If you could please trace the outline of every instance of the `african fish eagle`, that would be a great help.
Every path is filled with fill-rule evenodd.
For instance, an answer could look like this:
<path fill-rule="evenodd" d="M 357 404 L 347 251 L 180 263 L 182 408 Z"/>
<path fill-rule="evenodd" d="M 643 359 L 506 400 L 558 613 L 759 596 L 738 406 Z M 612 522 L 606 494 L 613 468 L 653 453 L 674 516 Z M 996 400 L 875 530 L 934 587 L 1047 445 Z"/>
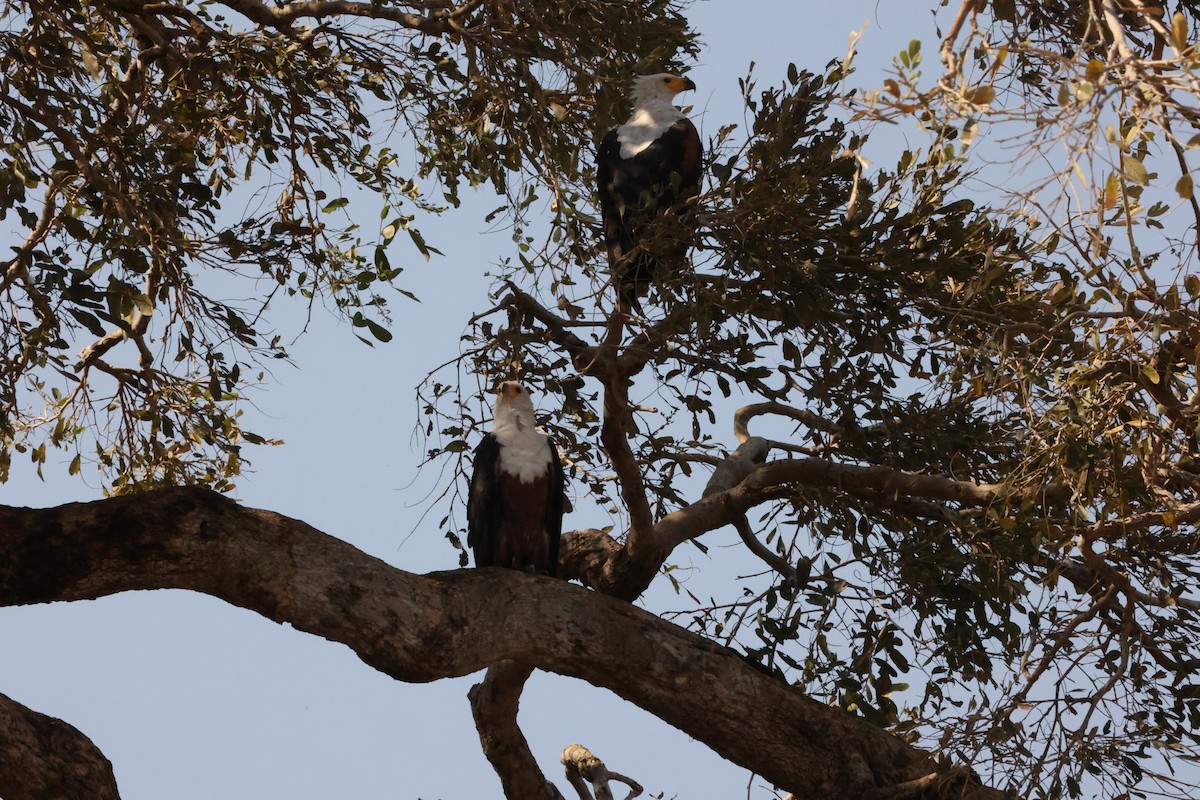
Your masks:
<path fill-rule="evenodd" d="M 665 73 L 635 78 L 633 86 L 633 110 L 627 122 L 610 130 L 600 144 L 597 159 L 597 176 L 604 237 L 609 263 L 625 307 L 640 311 L 639 296 L 647 292 L 651 283 L 682 263 L 689 244 L 685 235 L 676 241 L 639 244 L 645 227 L 659 214 L 681 211 L 684 202 L 700 193 L 703 147 L 696 128 L 671 101 L 677 93 L 697 88 L 690 79 Z"/>
<path fill-rule="evenodd" d="M 501 566 L 555 576 L 564 509 L 564 475 L 557 449 L 550 439 L 535 428 L 534 410 L 529 390 L 516 381 L 507 381 L 500 385 L 494 411 L 493 428 L 476 448 L 467 505 L 468 527 L 468 545 L 473 549 L 476 567 Z"/>

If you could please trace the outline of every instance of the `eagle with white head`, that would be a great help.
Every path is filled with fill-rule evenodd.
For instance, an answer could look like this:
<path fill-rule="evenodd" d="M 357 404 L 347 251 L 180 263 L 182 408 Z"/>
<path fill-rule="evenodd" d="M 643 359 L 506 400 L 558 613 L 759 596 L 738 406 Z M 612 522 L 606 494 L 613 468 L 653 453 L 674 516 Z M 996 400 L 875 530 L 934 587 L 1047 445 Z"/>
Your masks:
<path fill-rule="evenodd" d="M 697 88 L 690 79 L 666 73 L 638 77 L 633 84 L 633 110 L 627 121 L 609 131 L 602 141 L 597 156 L 597 178 L 604 237 L 610 267 L 614 275 L 624 307 L 640 311 L 639 297 L 647 292 L 651 283 L 683 265 L 691 236 L 678 236 L 670 242 L 643 242 L 646 229 L 659 215 L 681 212 L 687 200 L 698 195 L 702 178 L 703 146 L 694 124 L 672 103 L 677 93 Z"/>
<path fill-rule="evenodd" d="M 517 381 L 507 381 L 500 385 L 495 406 L 493 427 L 476 448 L 467 504 L 468 545 L 473 549 L 476 567 L 499 566 L 556 576 L 564 507 L 564 474 L 557 449 L 550 438 L 536 429 L 533 404 L 529 391 Z"/>

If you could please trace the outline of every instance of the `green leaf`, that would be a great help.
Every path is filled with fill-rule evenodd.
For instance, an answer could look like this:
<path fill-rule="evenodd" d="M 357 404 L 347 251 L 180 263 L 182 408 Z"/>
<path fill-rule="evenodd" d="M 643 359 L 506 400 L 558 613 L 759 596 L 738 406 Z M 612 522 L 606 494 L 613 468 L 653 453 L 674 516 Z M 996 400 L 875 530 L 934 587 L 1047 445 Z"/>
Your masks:
<path fill-rule="evenodd" d="M 1172 16 L 1172 21 L 1170 37 L 1172 46 L 1177 52 L 1181 54 L 1188 49 L 1189 45 L 1188 40 L 1188 29 L 1187 18 L 1182 12 L 1178 11 Z"/>
<path fill-rule="evenodd" d="M 1149 181 L 1149 174 L 1145 166 L 1142 161 L 1135 157 L 1130 155 L 1122 155 L 1122 168 L 1125 175 L 1132 182 L 1139 185 L 1147 185 Z"/>
<path fill-rule="evenodd" d="M 1180 197 L 1184 199 L 1190 199 L 1193 197 L 1194 185 L 1191 174 L 1185 174 L 1180 177 L 1175 186 L 1175 190 Z"/>
<path fill-rule="evenodd" d="M 152 300 L 146 295 L 141 293 L 133 294 L 132 301 L 135 307 L 144 315 L 148 316 L 152 314 L 154 310 L 154 305 Z"/>
<path fill-rule="evenodd" d="M 1200 296 L 1200 277 L 1194 274 L 1187 274 L 1184 279 L 1184 288 L 1194 297 Z"/>
<path fill-rule="evenodd" d="M 1116 172 L 1109 174 L 1105 184 L 1105 188 L 1103 198 L 1103 205 L 1106 210 L 1110 210 L 1115 207 L 1119 191 L 1119 181 Z"/>
<path fill-rule="evenodd" d="M 393 336 L 390 331 L 372 320 L 368 318 L 364 318 L 365 324 L 375 338 L 382 342 L 388 342 L 392 340 Z"/>
<path fill-rule="evenodd" d="M 100 322 L 94 315 L 76 308 L 67 308 L 68 313 L 88 330 L 92 334 L 98 337 L 105 336 L 105 331 Z"/>
<path fill-rule="evenodd" d="M 989 105 L 996 96 L 996 91 L 991 85 L 985 85 L 972 88 L 964 92 L 964 97 L 967 101 L 976 105 L 985 106 Z"/>

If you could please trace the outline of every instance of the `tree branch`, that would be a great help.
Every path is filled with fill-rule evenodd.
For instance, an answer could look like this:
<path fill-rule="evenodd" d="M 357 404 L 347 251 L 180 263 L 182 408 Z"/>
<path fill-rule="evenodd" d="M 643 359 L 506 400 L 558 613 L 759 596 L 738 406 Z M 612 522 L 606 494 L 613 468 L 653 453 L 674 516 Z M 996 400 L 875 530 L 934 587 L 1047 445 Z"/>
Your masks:
<path fill-rule="evenodd" d="M 958 71 L 959 63 L 953 48 L 953 44 L 956 40 L 968 15 L 973 12 L 976 6 L 973 0 L 963 0 L 954 20 L 942 41 L 939 51 L 947 72 L 942 82 L 951 82 Z"/>
<path fill-rule="evenodd" d="M 524 736 L 517 723 L 517 714 L 520 696 L 532 669 L 512 662 L 501 662 L 488 670 L 482 683 L 472 686 L 468 696 L 484 754 L 500 778 L 505 797 L 532 800 L 563 800 L 562 795 L 542 774 Z"/>
<path fill-rule="evenodd" d="M 614 800 L 609 781 L 616 780 L 627 785 L 631 789 L 625 800 L 629 800 L 640 795 L 644 790 L 642 786 L 632 779 L 617 773 L 609 771 L 603 761 L 596 757 L 585 746 L 578 744 L 573 744 L 565 748 L 560 758 L 566 776 L 581 800 Z M 584 781 L 591 783 L 595 788 L 594 797 Z"/>
<path fill-rule="evenodd" d="M 338 0 L 299 2 L 286 2 L 279 5 L 269 6 L 257 0 L 221 0 L 222 4 L 240 13 L 253 22 L 275 28 L 287 28 L 295 21 L 302 18 L 319 20 L 330 17 L 353 16 L 392 21 L 407 28 L 429 34 L 444 34 L 450 32 L 458 32 L 458 28 L 452 24 L 448 16 L 421 16 L 373 2 L 353 2 L 349 0 Z"/>
<path fill-rule="evenodd" d="M 756 470 L 758 465 L 764 462 L 772 446 L 765 438 L 749 436 L 744 423 L 739 425 L 735 416 L 735 431 L 740 442 L 739 447 L 718 464 L 704 490 L 703 497 L 727 491 L 737 485 Z M 773 552 L 758 540 L 744 512 L 735 512 L 733 524 L 743 542 L 752 553 L 786 579 L 795 580 L 796 569 L 785 559 Z"/>
<path fill-rule="evenodd" d="M 600 438 L 616 473 L 619 488 L 630 518 L 630 530 L 626 545 L 632 557 L 641 559 L 654 522 L 642 472 L 629 440 L 634 431 L 634 420 L 629 404 L 629 379 L 621 370 L 619 363 L 615 358 L 610 361 L 604 377 L 603 410 Z M 602 346 L 601 356 L 606 352 Z"/>
<path fill-rule="evenodd" d="M 928 755 L 859 718 L 814 701 L 779 680 L 748 667 L 737 654 L 626 603 L 560 581 L 498 568 L 417 575 L 398 570 L 306 525 L 271 512 L 244 508 L 204 488 L 184 487 L 48 509 L 0 508 L 0 605 L 97 598 L 129 590 L 174 588 L 198 591 L 352 648 L 365 663 L 398 680 L 421 682 L 462 675 L 508 660 L 576 677 L 613 692 L 708 745 L 718 754 L 789 790 L 813 797 L 857 797 L 928 773 Z M 974 796 L 1000 798 L 1000 793 L 983 789 Z"/>
<path fill-rule="evenodd" d="M 955 502 L 965 507 L 983 508 L 998 503 L 1016 503 L 1041 500 L 1057 500 L 1069 497 L 1070 487 L 1056 485 L 1016 488 L 1003 484 L 981 484 L 958 480 L 942 475 L 913 473 L 881 466 L 865 466 L 841 463 L 819 458 L 803 458 L 771 461 L 759 467 L 744 480 L 729 490 L 711 495 L 692 505 L 667 515 L 656 524 L 654 535 L 660 546 L 668 552 L 682 542 L 733 522 L 736 515 L 764 502 L 787 495 L 787 486 L 794 484 L 856 492 L 863 490 L 886 492 L 898 497 Z"/>
<path fill-rule="evenodd" d="M 570 354 L 578 369 L 587 364 L 594 355 L 594 348 L 568 329 L 568 322 L 550 311 L 529 294 L 510 281 L 504 281 L 510 293 L 498 306 L 497 310 L 514 307 L 528 314 L 545 326 L 547 336 Z"/>
<path fill-rule="evenodd" d="M 72 726 L 58 719 L 44 715 L 0 694 L 0 797 L 13 800 L 120 800 L 111 763 L 88 737 Z"/>
<path fill-rule="evenodd" d="M 753 404 L 740 408 L 734 415 L 734 430 L 739 442 L 750 436 L 748 429 L 749 421 L 757 416 L 769 413 L 788 417 L 812 429 L 824 432 L 837 437 L 844 433 L 842 427 L 811 412 L 801 409 L 797 409 L 779 402 L 770 401 Z"/>

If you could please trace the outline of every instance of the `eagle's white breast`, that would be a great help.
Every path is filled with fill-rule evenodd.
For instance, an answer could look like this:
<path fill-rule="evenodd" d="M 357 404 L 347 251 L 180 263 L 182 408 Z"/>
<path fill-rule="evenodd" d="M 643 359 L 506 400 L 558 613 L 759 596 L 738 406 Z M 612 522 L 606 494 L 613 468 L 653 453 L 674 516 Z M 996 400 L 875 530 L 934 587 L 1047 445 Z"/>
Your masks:
<path fill-rule="evenodd" d="M 500 446 L 499 469 L 518 478 L 522 482 L 529 483 L 544 477 L 552 462 L 552 458 L 548 437 L 531 426 L 504 421 L 508 424 L 496 424 L 492 432 L 497 439 Z"/>
<path fill-rule="evenodd" d="M 620 144 L 620 156 L 624 159 L 632 158 L 641 152 L 662 135 L 670 126 L 684 116 L 668 99 L 660 102 L 649 103 L 635 109 L 628 121 L 617 127 L 617 137 Z"/>

